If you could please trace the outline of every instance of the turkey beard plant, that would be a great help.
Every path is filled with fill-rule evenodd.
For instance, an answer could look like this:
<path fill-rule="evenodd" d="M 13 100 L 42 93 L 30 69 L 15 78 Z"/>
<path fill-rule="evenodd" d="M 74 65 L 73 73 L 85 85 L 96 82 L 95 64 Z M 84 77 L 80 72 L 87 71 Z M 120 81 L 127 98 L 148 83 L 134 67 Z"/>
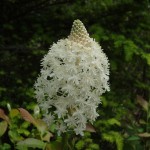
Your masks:
<path fill-rule="evenodd" d="M 45 55 L 42 61 L 42 66 L 41 73 L 37 80 L 35 84 L 35 93 L 39 106 L 43 113 L 45 122 L 50 126 L 55 124 L 55 128 L 59 135 L 63 132 L 70 131 L 74 130 L 76 134 L 83 135 L 83 131 L 86 129 L 86 125 L 88 122 L 92 123 L 99 115 L 96 111 L 96 109 L 100 103 L 100 97 L 105 91 L 109 91 L 109 86 L 108 82 L 109 78 L 109 65 L 108 60 L 100 45 L 91 38 L 89 36 L 83 24 L 80 20 L 75 20 L 72 27 L 71 32 L 68 38 L 59 40 L 56 44 L 53 44 L 49 51 L 47 55 Z"/>

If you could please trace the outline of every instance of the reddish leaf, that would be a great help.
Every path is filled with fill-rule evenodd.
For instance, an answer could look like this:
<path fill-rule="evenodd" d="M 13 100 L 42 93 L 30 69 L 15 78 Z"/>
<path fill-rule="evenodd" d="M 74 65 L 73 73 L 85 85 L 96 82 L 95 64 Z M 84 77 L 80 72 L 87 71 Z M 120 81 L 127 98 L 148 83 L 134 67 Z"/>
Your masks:
<path fill-rule="evenodd" d="M 4 110 L 0 109 L 0 118 L 1 118 L 8 122 L 9 124 L 9 118 L 8 117 L 4 112 Z"/>
<path fill-rule="evenodd" d="M 4 110 L 0 109 L 0 118 L 4 119 L 5 121 L 5 116 L 6 116 L 4 112 Z"/>
<path fill-rule="evenodd" d="M 88 124 L 90 123 L 86 124 L 86 131 L 92 132 L 96 132 L 95 128 L 90 124 Z"/>
<path fill-rule="evenodd" d="M 36 121 L 35 120 L 30 113 L 26 110 L 22 108 L 17 109 L 19 110 L 21 115 L 24 120 L 29 122 L 35 125 L 36 125 Z"/>

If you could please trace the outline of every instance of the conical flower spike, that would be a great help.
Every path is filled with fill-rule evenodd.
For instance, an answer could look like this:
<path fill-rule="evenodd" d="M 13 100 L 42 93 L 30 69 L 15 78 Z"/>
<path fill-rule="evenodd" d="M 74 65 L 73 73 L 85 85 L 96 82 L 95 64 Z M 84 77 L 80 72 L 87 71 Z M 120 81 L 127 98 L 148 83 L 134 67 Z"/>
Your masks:
<path fill-rule="evenodd" d="M 109 78 L 109 63 L 107 58 L 100 45 L 90 38 L 83 24 L 80 20 L 75 20 L 72 27 L 71 32 L 68 38 L 59 40 L 57 43 L 52 45 L 48 53 L 44 57 L 42 61 L 42 67 L 40 75 L 37 80 L 35 84 L 35 95 L 37 99 L 38 104 L 41 109 L 43 113 L 45 122 L 49 125 L 55 124 L 57 133 L 60 134 L 69 130 L 73 130 L 77 134 L 83 135 L 83 131 L 86 130 L 86 124 L 89 122 L 93 123 L 93 122 L 99 115 L 96 111 L 96 109 L 101 102 L 99 98 L 105 91 L 109 91 L 109 86 L 108 82 Z"/>
<path fill-rule="evenodd" d="M 90 44 L 91 38 L 90 40 L 89 34 L 88 34 L 86 29 L 83 24 L 80 20 L 75 20 L 73 23 L 73 25 L 71 31 L 71 32 L 68 38 L 73 41 L 81 44 L 85 46 Z"/>

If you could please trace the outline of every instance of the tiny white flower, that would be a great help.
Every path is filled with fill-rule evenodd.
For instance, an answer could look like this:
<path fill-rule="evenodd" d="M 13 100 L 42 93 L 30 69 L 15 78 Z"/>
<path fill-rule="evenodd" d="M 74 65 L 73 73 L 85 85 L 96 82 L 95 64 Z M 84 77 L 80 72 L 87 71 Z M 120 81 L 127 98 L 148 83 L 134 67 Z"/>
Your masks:
<path fill-rule="evenodd" d="M 55 120 L 53 119 L 55 118 L 50 112 L 49 114 L 45 114 L 43 120 L 43 121 L 47 123 L 48 127 L 49 126 L 53 124 Z"/>
<path fill-rule="evenodd" d="M 67 124 L 68 127 L 74 127 L 72 128 L 76 127 L 76 118 L 69 115 L 66 117 L 68 118 L 63 121 Z"/>
<path fill-rule="evenodd" d="M 74 130 L 76 134 L 76 135 L 80 135 L 83 136 L 85 134 L 83 132 L 85 129 L 81 127 L 77 127 L 79 128 L 75 128 Z"/>
<path fill-rule="evenodd" d="M 62 135 L 60 134 L 66 132 L 66 128 L 65 124 L 61 122 L 62 123 L 58 123 L 56 124 L 56 128 L 58 136 Z"/>
<path fill-rule="evenodd" d="M 101 102 L 99 98 L 105 91 L 109 91 L 109 86 L 108 82 L 109 78 L 109 63 L 107 57 L 103 51 L 100 45 L 91 38 L 89 36 L 83 24 L 80 20 L 75 20 L 72 27 L 70 35 L 66 39 L 62 39 L 52 45 L 48 53 L 44 57 L 41 64 L 42 66 L 41 72 L 35 84 L 35 96 L 40 107 L 44 114 L 44 119 L 50 126 L 52 121 L 57 124 L 56 127 L 58 130 L 58 134 L 68 131 L 73 130 L 77 134 L 83 135 L 83 131 L 87 128 L 86 127 L 87 122 L 93 122 L 97 118 L 98 114 L 96 111 L 96 109 Z"/>

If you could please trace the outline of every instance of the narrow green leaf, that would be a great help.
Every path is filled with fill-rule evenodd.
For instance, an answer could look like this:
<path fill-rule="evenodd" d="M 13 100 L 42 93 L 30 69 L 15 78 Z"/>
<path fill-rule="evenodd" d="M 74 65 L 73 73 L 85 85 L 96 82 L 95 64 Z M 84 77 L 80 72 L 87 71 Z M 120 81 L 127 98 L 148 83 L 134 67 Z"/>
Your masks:
<path fill-rule="evenodd" d="M 114 136 L 109 133 L 103 133 L 102 136 L 103 139 L 111 143 L 113 143 L 115 141 Z"/>
<path fill-rule="evenodd" d="M 113 118 L 109 119 L 108 118 L 107 123 L 111 125 L 116 125 L 120 126 L 121 124 L 117 119 Z"/>
<path fill-rule="evenodd" d="M 137 136 L 131 136 L 126 140 L 130 141 L 134 141 L 139 140 L 141 139 Z"/>

